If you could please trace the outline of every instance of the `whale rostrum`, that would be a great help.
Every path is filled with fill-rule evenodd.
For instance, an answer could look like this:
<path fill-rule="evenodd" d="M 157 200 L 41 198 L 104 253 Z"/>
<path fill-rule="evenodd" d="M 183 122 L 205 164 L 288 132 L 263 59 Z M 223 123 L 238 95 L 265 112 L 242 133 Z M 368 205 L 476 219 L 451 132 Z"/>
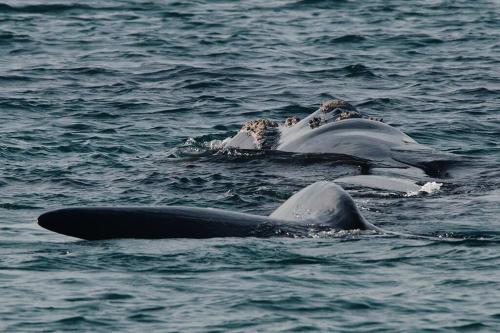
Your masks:
<path fill-rule="evenodd" d="M 287 118 L 284 123 L 280 123 L 265 119 L 247 121 L 236 135 L 225 142 L 225 147 L 243 149 L 257 149 L 276 150 L 295 153 L 328 153 L 348 155 L 381 163 L 387 166 L 402 167 L 413 167 L 426 168 L 429 164 L 441 161 L 457 160 L 457 156 L 440 152 L 419 143 L 401 131 L 385 123 L 380 119 L 373 118 L 359 111 L 352 105 L 342 100 L 332 100 L 322 104 L 318 110 L 301 120 L 295 117 Z"/>

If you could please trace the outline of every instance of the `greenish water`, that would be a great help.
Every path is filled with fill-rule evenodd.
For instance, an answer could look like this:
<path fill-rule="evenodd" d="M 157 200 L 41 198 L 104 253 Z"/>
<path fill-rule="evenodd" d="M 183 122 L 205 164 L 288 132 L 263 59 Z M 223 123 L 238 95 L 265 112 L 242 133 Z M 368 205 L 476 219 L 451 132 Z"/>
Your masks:
<path fill-rule="evenodd" d="M 500 264 L 500 69 L 500 4 L 493 1 L 287 1 L 224 1 L 89 1 L 85 2 L 13 1 L 0 4 L 0 319 L 0 331 L 58 331 L 265 332 L 274 331 L 316 332 L 394 332 L 497 331 L 500 326 L 499 282 Z M 36 216 L 47 210 L 69 206 L 184 205 L 219 208 L 268 215 L 293 193 L 317 180 L 330 180 L 353 173 L 353 167 L 324 158 L 273 156 L 265 154 L 235 154 L 208 149 L 211 142 L 233 135 L 247 119 L 268 118 L 280 121 L 289 115 L 305 116 L 331 97 L 343 98 L 430 147 L 464 156 L 470 163 L 442 180 L 443 188 L 434 194 L 411 197 L 392 196 L 357 188 L 348 188 L 368 221 L 389 231 L 441 237 L 445 240 L 424 240 L 368 234 L 317 234 L 308 238 L 80 241 L 48 232 L 35 225 Z"/>

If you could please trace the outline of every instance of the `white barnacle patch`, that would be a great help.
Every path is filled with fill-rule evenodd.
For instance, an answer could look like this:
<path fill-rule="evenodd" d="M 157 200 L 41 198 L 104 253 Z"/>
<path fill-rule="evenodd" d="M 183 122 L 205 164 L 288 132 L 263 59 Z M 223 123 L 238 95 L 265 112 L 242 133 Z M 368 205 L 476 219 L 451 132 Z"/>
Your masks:
<path fill-rule="evenodd" d="M 293 116 L 291 117 L 287 117 L 285 120 L 284 126 L 286 127 L 290 127 L 294 125 L 300 121 L 300 118 L 296 117 L 297 116 Z"/>
<path fill-rule="evenodd" d="M 320 107 L 321 114 L 322 114 L 319 122 L 310 122 L 310 127 L 315 128 L 322 125 L 327 123 L 332 120 L 336 122 L 348 119 L 362 118 L 375 121 L 383 122 L 383 118 L 377 118 L 369 117 L 358 111 L 354 106 L 347 102 L 343 100 L 338 99 L 334 99 L 322 103 Z"/>
<path fill-rule="evenodd" d="M 339 121 L 347 119 L 360 118 L 362 118 L 362 114 L 356 111 L 341 111 L 339 116 L 335 119 L 335 121 Z"/>
<path fill-rule="evenodd" d="M 361 118 L 368 118 L 367 116 L 357 111 L 355 107 L 349 103 L 345 101 L 338 99 L 334 99 L 322 103 L 320 107 L 320 112 L 313 118 L 309 120 L 309 127 L 313 129 L 321 126 L 330 122 L 335 122 L 344 120 L 348 119 Z"/>
<path fill-rule="evenodd" d="M 279 126 L 277 122 L 265 119 L 259 119 L 245 122 L 245 123 L 240 131 L 249 134 L 255 141 L 258 149 L 272 149 L 274 145 L 276 145 L 279 139 Z"/>
<path fill-rule="evenodd" d="M 334 99 L 332 100 L 326 101 L 322 103 L 320 107 L 320 111 L 324 113 L 328 113 L 336 109 L 340 109 L 348 111 L 356 111 L 355 107 L 349 103 L 343 100 L 338 99 Z"/>

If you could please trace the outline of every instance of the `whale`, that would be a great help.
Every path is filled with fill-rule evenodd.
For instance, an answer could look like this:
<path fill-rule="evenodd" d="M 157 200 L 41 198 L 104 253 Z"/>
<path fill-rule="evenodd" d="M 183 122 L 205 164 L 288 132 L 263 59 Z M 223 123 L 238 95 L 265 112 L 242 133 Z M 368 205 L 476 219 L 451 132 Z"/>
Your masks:
<path fill-rule="evenodd" d="M 187 238 L 248 237 L 306 236 L 313 230 L 371 230 L 382 233 L 383 230 L 366 221 L 350 195 L 339 185 L 333 182 L 319 181 L 308 186 L 293 195 L 268 216 L 264 216 L 217 209 L 182 206 L 152 207 L 83 207 L 65 208 L 46 212 L 38 217 L 38 224 L 45 229 L 64 235 L 87 240 L 95 240 L 133 238 L 142 239 Z"/>
<path fill-rule="evenodd" d="M 318 181 L 304 188 L 292 196 L 268 216 L 257 215 L 217 209 L 182 206 L 152 207 L 83 207 L 65 208 L 47 212 L 39 216 L 38 223 L 41 227 L 60 234 L 88 240 L 123 238 L 142 238 L 146 239 L 169 238 L 259 237 L 288 236 L 307 236 L 311 231 L 326 230 L 370 230 L 383 233 L 404 235 L 383 230 L 365 220 L 352 198 L 341 186 L 351 185 L 409 194 L 424 192 L 431 193 L 418 184 L 419 181 L 432 180 L 432 176 L 441 175 L 447 165 L 461 161 L 461 157 L 435 150 L 419 143 L 398 129 L 358 111 L 354 106 L 345 101 L 336 99 L 321 104 L 320 108 L 302 120 L 289 116 L 282 125 L 274 121 L 263 119 L 246 122 L 236 135 L 224 141 L 223 148 L 247 150 L 267 150 L 288 153 L 348 156 L 368 162 L 369 168 L 361 174 L 343 175 L 332 182 Z M 433 183 L 433 188 L 439 188 L 441 184 Z"/>
<path fill-rule="evenodd" d="M 226 140 L 223 147 L 250 150 L 275 150 L 294 153 L 340 154 L 368 160 L 382 166 L 400 168 L 417 167 L 425 170 L 432 165 L 457 160 L 457 155 L 441 152 L 419 143 L 398 129 L 383 122 L 383 119 L 377 119 L 360 112 L 351 104 L 342 100 L 336 99 L 322 103 L 320 108 L 302 120 L 296 117 L 289 117 L 282 123 L 264 119 L 255 120 L 246 122 L 236 135 Z"/>
<path fill-rule="evenodd" d="M 290 117 L 281 123 L 265 119 L 247 121 L 235 135 L 225 140 L 223 148 L 247 150 L 265 150 L 304 154 L 331 154 L 347 156 L 366 161 L 369 166 L 363 175 L 356 175 L 339 179 L 339 183 L 399 192 L 414 192 L 421 188 L 416 182 L 428 182 L 433 180 L 431 177 L 444 175 L 450 165 L 456 164 L 462 161 L 461 157 L 453 154 L 438 151 L 420 143 L 398 129 L 385 123 L 382 119 L 373 118 L 359 111 L 351 104 L 341 99 L 335 99 L 323 103 L 319 108 L 302 120 L 296 117 Z"/>

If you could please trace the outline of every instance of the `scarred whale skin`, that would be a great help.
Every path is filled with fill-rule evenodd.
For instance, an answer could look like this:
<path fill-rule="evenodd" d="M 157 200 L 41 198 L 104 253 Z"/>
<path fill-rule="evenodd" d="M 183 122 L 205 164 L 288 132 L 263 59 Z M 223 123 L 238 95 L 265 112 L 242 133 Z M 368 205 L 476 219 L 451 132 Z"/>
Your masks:
<path fill-rule="evenodd" d="M 178 206 L 171 206 L 162 208 L 142 207 L 101 207 L 67 208 L 44 213 L 38 219 L 39 225 L 49 230 L 65 235 L 88 240 L 127 238 L 157 239 L 162 238 L 202 238 L 225 237 L 267 237 L 283 235 L 305 235 L 313 226 L 338 230 L 381 230 L 364 220 L 349 194 L 338 185 L 331 182 L 315 182 L 292 196 L 269 216 L 262 216 L 215 209 Z"/>
<path fill-rule="evenodd" d="M 418 143 L 413 139 L 401 131 L 377 119 L 371 118 L 359 112 L 350 104 L 341 100 L 328 101 L 340 107 L 332 109 L 322 107 L 302 120 L 288 125 L 288 118 L 283 125 L 267 120 L 248 121 L 237 134 L 226 141 L 225 147 L 243 149 L 258 149 L 275 150 L 294 153 L 316 153 L 323 154 L 327 153 L 347 155 L 379 163 L 388 167 L 397 167 L 404 168 L 412 166 L 425 169 L 430 165 L 459 160 L 456 155 L 444 153 Z"/>

